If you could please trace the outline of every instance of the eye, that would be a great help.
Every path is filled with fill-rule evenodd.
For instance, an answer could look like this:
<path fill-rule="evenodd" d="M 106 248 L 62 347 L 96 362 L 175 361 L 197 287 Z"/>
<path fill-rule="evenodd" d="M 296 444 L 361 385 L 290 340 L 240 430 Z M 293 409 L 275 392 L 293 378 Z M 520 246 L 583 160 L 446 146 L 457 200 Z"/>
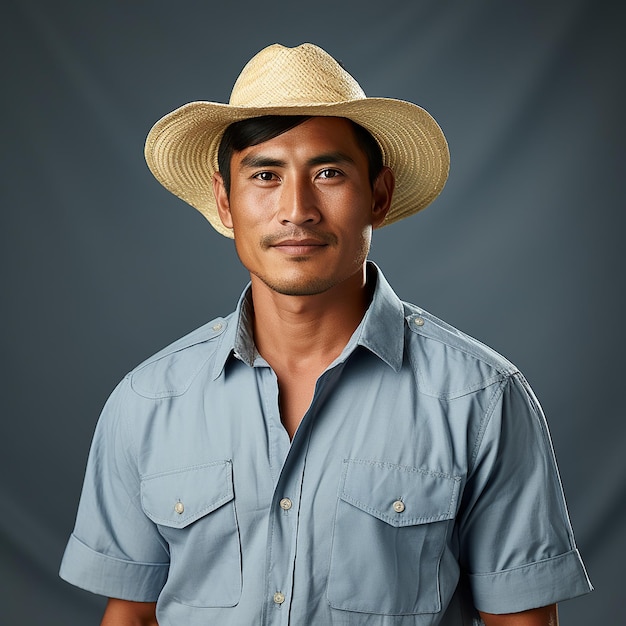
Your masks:
<path fill-rule="evenodd" d="M 253 178 L 261 181 L 268 182 L 272 181 L 277 179 L 276 175 L 271 172 L 267 171 L 263 171 L 253 175 Z"/>
<path fill-rule="evenodd" d="M 329 168 L 322 170 L 318 175 L 319 178 L 328 179 L 335 178 L 341 176 L 342 173 L 338 170 L 330 168 Z"/>

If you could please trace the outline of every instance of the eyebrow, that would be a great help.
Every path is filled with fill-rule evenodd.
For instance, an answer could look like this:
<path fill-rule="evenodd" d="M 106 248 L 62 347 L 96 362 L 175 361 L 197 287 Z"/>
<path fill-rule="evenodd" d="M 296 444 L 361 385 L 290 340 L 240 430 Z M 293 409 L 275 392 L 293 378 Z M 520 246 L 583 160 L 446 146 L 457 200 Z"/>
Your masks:
<path fill-rule="evenodd" d="M 286 162 L 280 159 L 276 159 L 261 155 L 247 155 L 240 161 L 240 169 L 248 168 L 269 167 L 286 167 Z"/>
<path fill-rule="evenodd" d="M 275 167 L 286 167 L 287 163 L 283 160 L 261 155 L 247 155 L 240 161 L 240 169 L 250 168 Z M 310 158 L 307 162 L 307 166 L 313 166 L 327 164 L 338 164 L 345 163 L 354 164 L 354 159 L 346 154 L 339 151 L 320 154 Z"/>
<path fill-rule="evenodd" d="M 337 164 L 345 163 L 354 164 L 354 159 L 348 155 L 339 151 L 336 152 L 324 153 L 311 158 L 306 162 L 310 166 L 336 163 Z"/>

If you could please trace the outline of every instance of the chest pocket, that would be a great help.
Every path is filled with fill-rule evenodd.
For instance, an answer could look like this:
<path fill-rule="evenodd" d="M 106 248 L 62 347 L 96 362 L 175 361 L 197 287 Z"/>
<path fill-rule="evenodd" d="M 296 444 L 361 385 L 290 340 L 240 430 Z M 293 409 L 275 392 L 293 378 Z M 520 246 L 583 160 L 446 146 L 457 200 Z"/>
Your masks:
<path fill-rule="evenodd" d="M 438 577 L 440 560 L 445 548 L 450 522 L 454 518 L 460 489 L 460 477 L 438 473 L 412 467 L 358 460 L 346 460 L 344 464 L 338 498 L 327 593 L 331 607 L 342 610 L 385 615 L 404 615 L 439 612 L 441 608 Z"/>
<path fill-rule="evenodd" d="M 168 545 L 170 554 L 170 568 L 167 582 L 163 592 L 169 594 L 181 603 L 198 607 L 225 607 L 237 605 L 241 594 L 241 550 L 235 509 L 231 461 L 225 460 L 144 477 L 141 482 L 141 502 L 144 513 L 157 525 L 160 533 Z"/>

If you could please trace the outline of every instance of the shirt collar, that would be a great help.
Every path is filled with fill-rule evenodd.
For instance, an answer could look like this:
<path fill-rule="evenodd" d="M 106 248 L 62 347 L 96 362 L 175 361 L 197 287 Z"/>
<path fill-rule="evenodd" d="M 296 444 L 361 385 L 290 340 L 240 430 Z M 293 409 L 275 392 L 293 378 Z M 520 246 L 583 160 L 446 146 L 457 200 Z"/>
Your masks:
<path fill-rule="evenodd" d="M 404 306 L 385 278 L 382 272 L 375 263 L 368 261 L 367 266 L 368 281 L 374 282 L 375 286 L 372 301 L 363 319 L 337 361 L 343 361 L 359 345 L 368 349 L 396 371 L 400 369 L 403 359 L 404 337 Z M 236 310 L 227 320 L 227 326 L 220 338 L 220 343 L 217 349 L 213 376 L 214 380 L 219 377 L 228 359 L 233 355 L 252 367 L 258 355 L 254 343 L 252 331 L 252 318 L 253 308 L 250 283 L 241 294 Z"/>
<path fill-rule="evenodd" d="M 223 370 L 228 358 L 234 355 L 252 367 L 257 353 L 254 343 L 252 331 L 252 298 L 251 285 L 249 282 L 240 297 L 235 311 L 227 318 L 226 328 L 221 337 L 216 353 L 213 372 L 213 380 L 217 379 Z"/>
<path fill-rule="evenodd" d="M 403 360 L 404 342 L 404 306 L 387 281 L 382 272 L 375 263 L 368 261 L 367 267 L 368 275 L 368 280 L 375 280 L 375 291 L 370 305 L 360 326 L 360 334 L 358 338 L 358 343 L 371 351 L 396 371 L 400 369 Z"/>

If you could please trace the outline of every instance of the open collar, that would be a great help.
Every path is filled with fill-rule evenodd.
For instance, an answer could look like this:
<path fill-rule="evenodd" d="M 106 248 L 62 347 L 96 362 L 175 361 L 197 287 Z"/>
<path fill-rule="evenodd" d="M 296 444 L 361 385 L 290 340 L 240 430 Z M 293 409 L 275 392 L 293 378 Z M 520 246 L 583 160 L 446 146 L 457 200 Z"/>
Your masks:
<path fill-rule="evenodd" d="M 368 281 L 375 282 L 373 298 L 360 324 L 339 357 L 339 361 L 345 360 L 357 345 L 365 347 L 398 372 L 402 364 L 404 345 L 404 309 L 402 303 L 385 278 L 382 272 L 375 263 L 368 261 L 367 266 Z M 220 343 L 217 350 L 213 374 L 214 379 L 219 378 L 229 358 L 235 357 L 252 367 L 258 356 L 253 337 L 253 308 L 251 287 L 249 283 L 241 295 L 235 312 L 226 320 L 227 326 L 220 338 Z"/>

